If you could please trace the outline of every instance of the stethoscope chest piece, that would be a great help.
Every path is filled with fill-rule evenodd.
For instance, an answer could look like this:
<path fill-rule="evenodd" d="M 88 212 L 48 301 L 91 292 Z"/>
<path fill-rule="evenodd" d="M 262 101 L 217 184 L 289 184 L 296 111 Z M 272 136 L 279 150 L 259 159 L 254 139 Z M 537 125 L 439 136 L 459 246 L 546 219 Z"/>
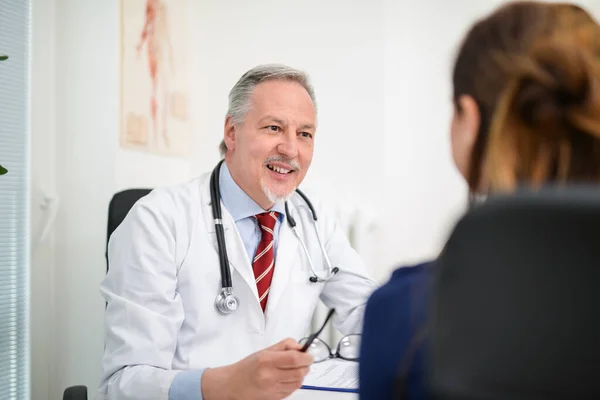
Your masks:
<path fill-rule="evenodd" d="M 235 311 L 239 308 L 239 300 L 232 292 L 232 288 L 231 287 L 227 288 L 223 288 L 215 300 L 215 306 L 219 313 L 226 315 L 231 313 Z"/>

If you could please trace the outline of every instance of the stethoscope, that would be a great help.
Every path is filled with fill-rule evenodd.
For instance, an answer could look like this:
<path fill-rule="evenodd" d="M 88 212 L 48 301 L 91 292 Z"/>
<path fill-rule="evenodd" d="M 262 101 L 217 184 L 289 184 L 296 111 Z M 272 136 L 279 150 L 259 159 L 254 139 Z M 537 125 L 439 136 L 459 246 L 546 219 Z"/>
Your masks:
<path fill-rule="evenodd" d="M 211 203 L 218 248 L 222 287 L 220 292 L 215 300 L 215 307 L 222 314 L 227 315 L 237 310 L 239 306 L 239 298 L 233 294 L 232 281 L 225 242 L 221 208 L 221 202 L 219 180 L 220 169 L 224 160 L 221 160 L 217 165 L 212 172 L 210 180 L 210 189 Z M 317 222 L 317 216 L 312 204 L 303 192 L 296 188 L 296 192 L 301 196 L 308 206 L 311 212 L 318 242 L 328 268 L 328 273 L 326 277 L 322 278 L 316 272 L 311 257 L 305 244 L 297 230 L 297 225 L 295 219 L 290 215 L 287 200 L 285 203 L 285 208 L 286 220 L 300 242 L 308 260 L 312 274 L 308 280 L 313 283 L 329 281 L 340 269 L 337 267 L 333 267 L 323 245 L 321 240 Z"/>

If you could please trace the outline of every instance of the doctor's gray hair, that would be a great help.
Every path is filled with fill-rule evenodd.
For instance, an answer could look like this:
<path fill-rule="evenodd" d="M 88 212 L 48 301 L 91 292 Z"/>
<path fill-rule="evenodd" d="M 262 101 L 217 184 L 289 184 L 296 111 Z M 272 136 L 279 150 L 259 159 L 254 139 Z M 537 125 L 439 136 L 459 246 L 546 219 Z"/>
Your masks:
<path fill-rule="evenodd" d="M 246 72 L 238 81 L 231 90 L 229 94 L 229 102 L 227 116 L 231 117 L 235 125 L 242 123 L 250 107 L 250 99 L 255 88 L 259 84 L 266 81 L 280 80 L 298 83 L 307 91 L 316 109 L 316 100 L 314 90 L 311 84 L 308 76 L 305 72 L 280 64 L 267 64 L 257 66 Z M 219 149 L 222 158 L 226 154 L 227 148 L 223 139 L 220 144 Z"/>

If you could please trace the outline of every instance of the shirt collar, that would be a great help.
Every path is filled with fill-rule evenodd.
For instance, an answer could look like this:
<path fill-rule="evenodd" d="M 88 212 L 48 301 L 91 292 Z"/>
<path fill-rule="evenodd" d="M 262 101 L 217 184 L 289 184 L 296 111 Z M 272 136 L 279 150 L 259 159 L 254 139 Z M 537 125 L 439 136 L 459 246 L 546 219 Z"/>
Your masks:
<path fill-rule="evenodd" d="M 248 217 L 252 217 L 265 211 L 239 187 L 233 179 L 231 175 L 226 162 L 224 162 L 221 167 L 219 179 L 220 191 L 221 199 L 225 207 L 232 216 L 235 222 L 237 222 Z M 275 211 L 279 213 L 279 222 L 283 220 L 285 213 L 284 202 L 279 200 L 269 211 Z"/>

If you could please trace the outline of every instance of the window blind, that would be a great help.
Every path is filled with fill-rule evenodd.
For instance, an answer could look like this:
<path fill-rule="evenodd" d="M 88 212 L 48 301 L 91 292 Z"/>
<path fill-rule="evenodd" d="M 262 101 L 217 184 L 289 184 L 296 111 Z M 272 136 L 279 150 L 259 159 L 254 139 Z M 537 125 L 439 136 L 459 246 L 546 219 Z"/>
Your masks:
<path fill-rule="evenodd" d="M 8 174 L 0 176 L 0 400 L 25 400 L 30 398 L 29 309 L 29 191 L 30 172 L 29 151 L 29 122 L 30 20 L 30 0 L 0 0 L 0 55 L 8 55 L 10 59 L 0 62 L 0 164 L 8 170 Z"/>

